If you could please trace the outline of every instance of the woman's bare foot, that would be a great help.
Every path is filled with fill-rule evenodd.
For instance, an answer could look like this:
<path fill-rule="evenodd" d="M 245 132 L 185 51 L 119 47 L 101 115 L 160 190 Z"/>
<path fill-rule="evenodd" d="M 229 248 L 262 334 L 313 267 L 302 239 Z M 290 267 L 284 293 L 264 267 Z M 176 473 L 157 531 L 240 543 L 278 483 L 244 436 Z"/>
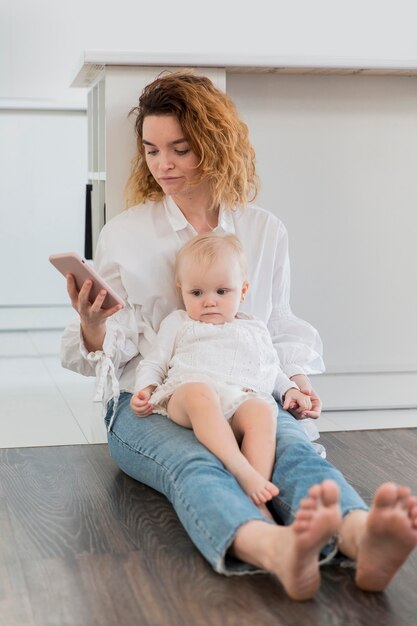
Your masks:
<path fill-rule="evenodd" d="M 417 544 L 417 499 L 410 495 L 410 490 L 405 487 L 398 486 L 393 483 L 384 483 L 377 491 L 374 498 L 372 507 L 368 515 L 363 536 L 359 543 L 357 557 L 356 582 L 357 586 L 366 591 L 383 591 Z"/>
<path fill-rule="evenodd" d="M 339 490 L 337 484 L 330 480 L 326 480 L 321 484 L 310 488 L 308 497 L 302 500 L 293 524 L 287 528 L 288 534 L 286 542 L 279 541 L 270 555 L 271 560 L 269 570 L 276 574 L 284 586 L 289 596 L 296 600 L 306 600 L 312 598 L 320 587 L 319 556 L 320 550 L 338 530 L 341 523 L 341 515 L 339 503 Z"/>
<path fill-rule="evenodd" d="M 254 469 L 245 458 L 239 467 L 240 468 L 229 468 L 232 472 L 245 492 L 254 503 L 258 506 L 270 500 L 279 493 L 279 489 L 271 482 L 263 477 L 259 472 Z"/>

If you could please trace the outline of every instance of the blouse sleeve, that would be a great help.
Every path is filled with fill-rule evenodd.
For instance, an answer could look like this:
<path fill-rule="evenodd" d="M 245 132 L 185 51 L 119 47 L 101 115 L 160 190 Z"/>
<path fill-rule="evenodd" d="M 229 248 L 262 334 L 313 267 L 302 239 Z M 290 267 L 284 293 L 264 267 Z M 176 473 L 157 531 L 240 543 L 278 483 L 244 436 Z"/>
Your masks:
<path fill-rule="evenodd" d="M 323 372 L 325 368 L 322 356 L 322 342 L 316 329 L 309 323 L 295 316 L 292 312 L 290 306 L 290 266 L 288 250 L 288 235 L 284 226 L 280 221 L 277 234 L 277 242 L 274 263 L 274 269 L 272 281 L 272 311 L 268 323 L 268 328 L 279 357 L 283 371 L 289 378 L 297 374 L 318 374 Z"/>
<path fill-rule="evenodd" d="M 86 376 L 96 376 L 97 381 L 95 401 L 106 400 L 119 397 L 119 385 L 118 381 L 125 365 L 138 354 L 139 350 L 138 346 L 139 336 L 137 324 L 132 306 L 129 305 L 128 296 L 121 281 L 119 269 L 117 263 L 111 262 L 106 254 L 105 243 L 102 230 L 97 247 L 95 269 L 126 302 L 126 306 L 108 319 L 106 323 L 106 333 L 102 349 L 94 352 L 89 352 L 84 343 L 80 327 L 80 320 L 78 316 L 65 329 L 61 344 L 61 360 L 63 367 L 74 371 Z"/>
<path fill-rule="evenodd" d="M 183 310 L 177 310 L 167 316 L 162 322 L 157 336 L 150 352 L 146 357 L 140 361 L 136 370 L 135 388 L 135 392 L 139 391 L 150 385 L 158 386 L 164 381 L 168 373 L 169 365 L 174 354 L 177 334 L 180 327 L 186 315 Z"/>

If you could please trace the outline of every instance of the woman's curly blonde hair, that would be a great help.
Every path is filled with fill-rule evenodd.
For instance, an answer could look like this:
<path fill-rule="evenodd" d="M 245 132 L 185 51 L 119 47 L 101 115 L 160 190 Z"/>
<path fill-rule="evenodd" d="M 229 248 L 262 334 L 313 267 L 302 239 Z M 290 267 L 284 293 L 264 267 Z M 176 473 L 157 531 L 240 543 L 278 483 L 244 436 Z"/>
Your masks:
<path fill-rule="evenodd" d="M 255 152 L 250 142 L 248 127 L 239 117 L 235 106 L 231 99 L 214 85 L 207 77 L 194 75 L 190 72 L 179 71 L 161 76 L 145 87 L 139 99 L 138 106 L 132 109 L 129 114 L 136 114 L 135 127 L 137 142 L 137 152 L 131 166 L 131 173 L 126 186 L 127 207 L 143 203 L 148 200 L 162 200 L 164 193 L 151 174 L 146 163 L 142 132 L 145 117 L 151 115 L 173 115 L 177 118 L 184 133 L 199 161 L 200 174 L 193 182 L 196 184 L 206 177 L 210 182 L 214 210 L 221 202 L 226 209 L 233 209 L 236 205 L 245 206 L 247 202 L 255 199 L 258 191 L 258 180 L 255 170 Z"/>

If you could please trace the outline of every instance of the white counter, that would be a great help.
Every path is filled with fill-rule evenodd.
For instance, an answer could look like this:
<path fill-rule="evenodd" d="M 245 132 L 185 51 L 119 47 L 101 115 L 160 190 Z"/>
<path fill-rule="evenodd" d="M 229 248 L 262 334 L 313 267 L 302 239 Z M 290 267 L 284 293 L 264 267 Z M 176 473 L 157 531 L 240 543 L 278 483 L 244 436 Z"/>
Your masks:
<path fill-rule="evenodd" d="M 77 73 L 72 83 L 71 87 L 91 87 L 97 79 L 102 70 L 107 66 L 148 66 L 219 67 L 231 72 L 268 72 L 280 74 L 326 74 L 349 75 L 355 74 L 374 75 L 391 75 L 412 76 L 417 75 L 417 59 L 402 60 L 331 57 L 262 55 L 202 54 L 177 53 L 170 55 L 163 53 L 153 53 L 137 51 L 85 51 L 80 61 Z"/>

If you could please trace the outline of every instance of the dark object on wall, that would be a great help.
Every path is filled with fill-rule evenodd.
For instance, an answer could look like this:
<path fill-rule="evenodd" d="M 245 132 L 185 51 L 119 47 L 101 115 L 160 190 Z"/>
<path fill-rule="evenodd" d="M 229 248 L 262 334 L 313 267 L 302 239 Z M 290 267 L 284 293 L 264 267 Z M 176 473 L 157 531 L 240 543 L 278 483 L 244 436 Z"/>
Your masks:
<path fill-rule="evenodd" d="M 91 201 L 93 184 L 86 184 L 85 211 L 85 232 L 84 253 L 84 257 L 88 260 L 92 260 L 93 256 L 92 235 L 92 205 Z"/>

